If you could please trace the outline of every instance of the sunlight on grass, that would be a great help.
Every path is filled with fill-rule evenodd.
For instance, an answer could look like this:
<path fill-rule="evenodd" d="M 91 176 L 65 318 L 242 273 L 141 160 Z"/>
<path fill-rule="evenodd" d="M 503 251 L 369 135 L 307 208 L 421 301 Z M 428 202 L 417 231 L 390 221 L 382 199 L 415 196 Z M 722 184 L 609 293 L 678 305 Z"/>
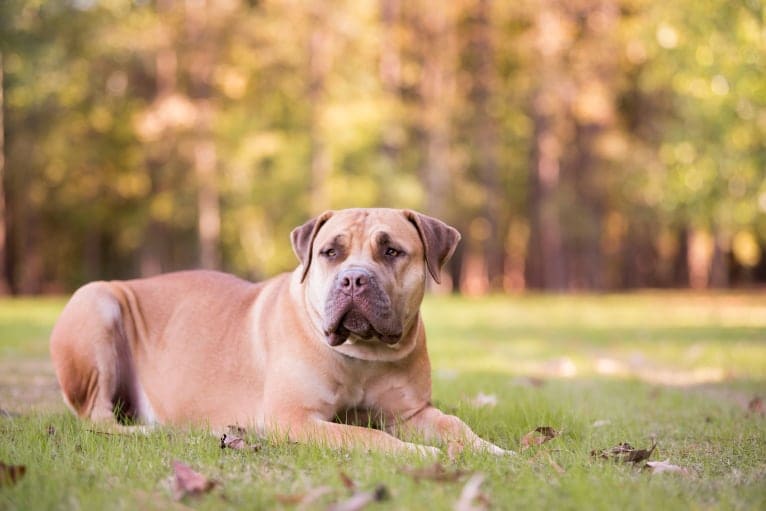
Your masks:
<path fill-rule="evenodd" d="M 684 293 L 640 293 L 633 295 L 596 296 L 541 296 L 499 297 L 469 300 L 452 297 L 432 297 L 425 302 L 424 313 L 429 339 L 429 347 L 434 367 L 465 371 L 487 371 L 555 377 L 606 375 L 617 377 L 632 377 L 663 383 L 691 384 L 737 378 L 766 379 L 766 298 L 757 294 L 725 295 L 688 295 Z"/>

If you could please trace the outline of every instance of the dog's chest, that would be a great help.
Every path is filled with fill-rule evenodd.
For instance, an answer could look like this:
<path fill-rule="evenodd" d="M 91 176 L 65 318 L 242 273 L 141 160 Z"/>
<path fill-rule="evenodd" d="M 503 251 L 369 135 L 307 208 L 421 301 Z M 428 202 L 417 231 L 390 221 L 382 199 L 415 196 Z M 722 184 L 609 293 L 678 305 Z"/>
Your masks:
<path fill-rule="evenodd" d="M 390 371 L 366 364 L 350 364 L 336 372 L 332 387 L 332 406 L 335 412 L 346 409 L 359 408 L 368 408 L 372 409 L 380 407 L 378 397 L 391 377 Z"/>

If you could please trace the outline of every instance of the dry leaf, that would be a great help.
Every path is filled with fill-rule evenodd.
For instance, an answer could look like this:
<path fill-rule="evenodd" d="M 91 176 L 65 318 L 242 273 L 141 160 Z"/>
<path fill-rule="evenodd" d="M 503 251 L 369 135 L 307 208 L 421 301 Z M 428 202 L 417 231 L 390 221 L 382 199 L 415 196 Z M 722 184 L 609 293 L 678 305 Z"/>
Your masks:
<path fill-rule="evenodd" d="M 480 392 L 471 400 L 471 404 L 476 407 L 493 407 L 497 405 L 498 400 L 496 395 L 492 394 L 485 394 Z"/>
<path fill-rule="evenodd" d="M 438 462 L 426 467 L 420 468 L 402 467 L 400 471 L 411 476 L 415 481 L 419 481 L 425 479 L 443 482 L 448 482 L 455 481 L 464 475 L 465 472 L 458 470 L 448 470 Z"/>
<path fill-rule="evenodd" d="M 357 492 L 348 499 L 331 505 L 327 509 L 327 511 L 358 511 L 362 509 L 372 502 L 379 502 L 389 498 L 389 493 L 386 487 L 382 485 L 378 485 L 373 491 L 365 492 Z"/>
<path fill-rule="evenodd" d="M 228 448 L 236 450 L 244 450 L 246 449 L 256 451 L 260 450 L 260 445 L 256 444 L 248 444 L 244 439 L 240 437 L 227 434 L 223 434 L 220 440 L 220 448 L 223 449 Z"/>
<path fill-rule="evenodd" d="M 656 448 L 656 442 L 654 442 L 650 449 L 636 449 L 627 443 L 622 443 L 607 450 L 603 450 L 599 451 L 595 450 L 591 451 L 591 455 L 600 457 L 606 459 L 613 459 L 619 461 L 637 463 L 648 459 Z"/>
<path fill-rule="evenodd" d="M 173 494 L 175 499 L 179 500 L 188 495 L 196 496 L 208 492 L 214 488 L 218 483 L 191 469 L 188 465 L 176 460 L 173 464 L 174 475 L 172 485 Z"/>
<path fill-rule="evenodd" d="M 344 487 L 352 491 L 356 489 L 356 484 L 347 474 L 342 471 L 339 470 L 338 474 Z"/>
<path fill-rule="evenodd" d="M 483 511 L 489 508 L 489 500 L 487 496 L 479 490 L 485 478 L 483 474 L 477 473 L 472 476 L 466 483 L 457 502 L 454 507 L 455 511 Z"/>
<path fill-rule="evenodd" d="M 678 473 L 685 475 L 689 475 L 689 470 L 683 467 L 675 465 L 669 463 L 669 459 L 662 461 L 650 461 L 646 463 L 645 468 L 650 469 L 652 474 L 667 472 Z"/>
<path fill-rule="evenodd" d="M 521 447 L 523 451 L 531 446 L 540 445 L 558 436 L 560 433 L 550 426 L 541 426 L 526 434 L 521 440 Z"/>
<path fill-rule="evenodd" d="M 459 440 L 449 440 L 447 447 L 447 454 L 450 461 L 454 463 L 459 455 L 463 452 L 464 448 L 463 442 Z"/>
<path fill-rule="evenodd" d="M 53 425 L 49 425 L 47 428 L 47 432 L 48 436 L 54 436 L 56 433 L 56 429 Z"/>
<path fill-rule="evenodd" d="M 23 465 L 7 465 L 0 461 L 0 487 L 5 486 L 10 486 L 17 483 L 26 473 L 26 467 Z"/>
<path fill-rule="evenodd" d="M 749 401 L 747 409 L 750 413 L 763 415 L 766 413 L 766 409 L 764 406 L 763 399 L 757 396 Z"/>

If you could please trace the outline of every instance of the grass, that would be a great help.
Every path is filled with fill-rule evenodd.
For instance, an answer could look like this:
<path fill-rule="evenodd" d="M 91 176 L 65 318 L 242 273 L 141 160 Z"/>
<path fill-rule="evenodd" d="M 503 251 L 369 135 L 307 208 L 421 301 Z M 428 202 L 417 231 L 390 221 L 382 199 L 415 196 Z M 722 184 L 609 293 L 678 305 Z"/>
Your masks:
<path fill-rule="evenodd" d="M 508 459 L 464 451 L 453 463 L 445 455 L 440 461 L 449 468 L 486 474 L 482 490 L 496 509 L 766 509 L 766 417 L 747 408 L 753 396 L 766 397 L 766 295 L 758 294 L 639 293 L 630 295 L 493 297 L 480 299 L 429 297 L 424 305 L 433 370 L 434 399 L 438 406 L 462 417 L 481 435 L 520 454 Z M 162 509 L 190 507 L 197 509 L 274 509 L 295 507 L 279 501 L 279 494 L 299 494 L 327 484 L 332 490 L 312 505 L 319 509 L 348 496 L 338 471 L 348 474 L 362 490 L 385 484 L 392 498 L 369 509 L 452 509 L 467 478 L 454 482 L 416 481 L 399 469 L 431 463 L 414 457 L 394 457 L 377 453 L 347 452 L 267 440 L 257 452 L 220 450 L 217 440 L 204 431 L 161 429 L 146 436 L 101 435 L 68 414 L 61 403 L 47 356 L 47 336 L 63 300 L 0 301 L 0 407 L 21 415 L 0 418 L 0 462 L 26 465 L 27 475 L 13 486 L 0 486 L 0 509 Z M 688 468 L 690 475 L 653 474 L 635 467 L 594 458 L 589 453 L 626 441 L 638 447 L 648 447 L 655 436 L 658 446 L 652 457 Z M 167 483 L 175 458 L 221 483 L 218 488 L 201 498 L 174 502 Z M 537 426 L 554 426 L 562 435 L 540 446 L 520 451 L 519 439 Z M 479 392 L 497 397 L 496 406 L 476 406 L 472 401 Z"/>

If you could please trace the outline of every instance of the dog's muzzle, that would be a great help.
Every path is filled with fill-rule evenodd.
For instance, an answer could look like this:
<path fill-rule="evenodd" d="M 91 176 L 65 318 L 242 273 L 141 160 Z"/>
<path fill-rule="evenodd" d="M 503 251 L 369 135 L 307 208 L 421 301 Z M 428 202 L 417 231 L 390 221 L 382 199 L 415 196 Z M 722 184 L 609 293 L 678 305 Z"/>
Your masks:
<path fill-rule="evenodd" d="M 390 299 L 379 283 L 374 273 L 362 267 L 349 267 L 341 271 L 336 275 L 325 303 L 325 316 L 324 331 L 329 345 L 334 346 L 342 344 L 353 334 L 363 339 L 370 339 L 374 337 L 387 344 L 396 344 L 401 337 L 402 331 L 401 324 L 394 312 Z"/>

